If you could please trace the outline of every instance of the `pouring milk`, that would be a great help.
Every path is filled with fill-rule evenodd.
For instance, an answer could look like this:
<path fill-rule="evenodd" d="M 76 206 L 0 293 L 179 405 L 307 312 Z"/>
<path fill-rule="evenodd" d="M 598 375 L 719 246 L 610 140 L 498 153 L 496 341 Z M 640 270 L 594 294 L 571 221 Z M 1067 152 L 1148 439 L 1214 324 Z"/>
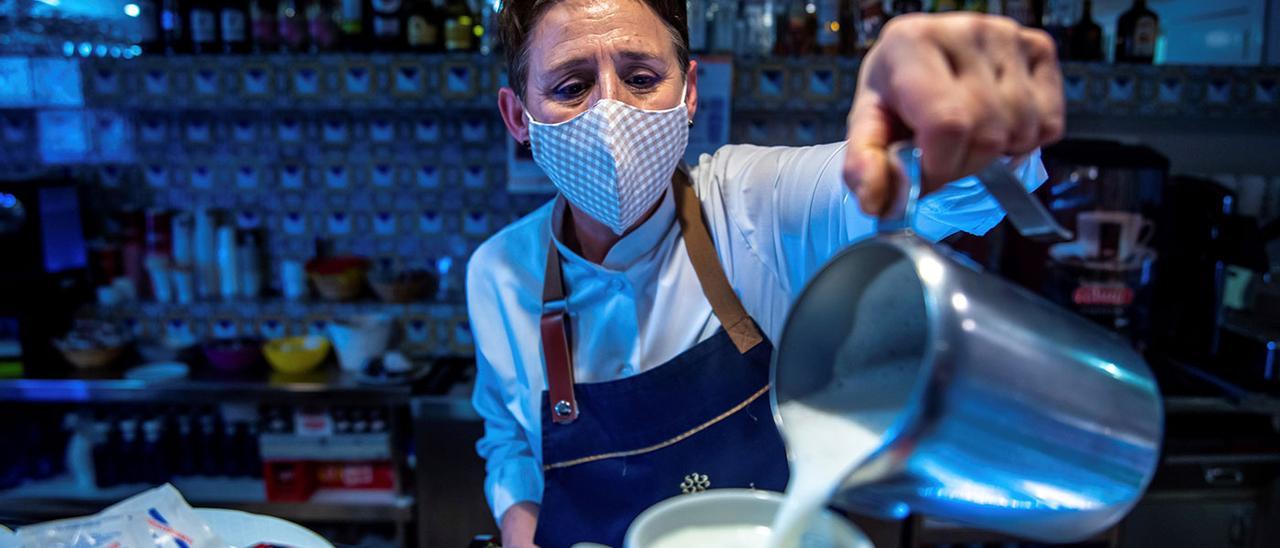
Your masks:
<path fill-rule="evenodd" d="M 849 304 L 857 307 L 856 319 L 849 337 L 836 358 L 835 372 L 829 385 L 816 393 L 780 404 L 779 411 L 784 426 L 782 430 L 791 462 L 791 477 L 785 498 L 772 526 L 771 548 L 793 548 L 804 545 L 801 537 L 840 485 L 864 460 L 881 447 L 887 433 L 903 410 L 923 355 L 927 331 L 924 321 L 922 293 L 913 280 L 912 263 L 902 259 L 880 272 L 870 283 L 860 302 Z"/>

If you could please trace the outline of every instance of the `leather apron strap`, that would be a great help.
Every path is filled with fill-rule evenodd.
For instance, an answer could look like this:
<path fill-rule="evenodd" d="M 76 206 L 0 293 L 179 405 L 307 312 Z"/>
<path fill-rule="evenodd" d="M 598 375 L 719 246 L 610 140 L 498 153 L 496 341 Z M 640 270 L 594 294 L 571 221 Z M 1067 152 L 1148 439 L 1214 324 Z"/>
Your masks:
<path fill-rule="evenodd" d="M 684 170 L 678 168 L 673 175 L 673 191 L 682 234 L 690 260 L 705 296 L 723 327 L 739 352 L 744 354 L 763 341 L 763 336 L 737 297 L 720 263 L 701 208 L 701 203 Z M 553 241 L 549 247 L 544 283 L 542 316 L 540 326 L 550 405 L 555 424 L 569 424 L 578 417 L 578 409 L 574 395 L 574 374 L 568 332 L 564 286 L 559 253 Z"/>

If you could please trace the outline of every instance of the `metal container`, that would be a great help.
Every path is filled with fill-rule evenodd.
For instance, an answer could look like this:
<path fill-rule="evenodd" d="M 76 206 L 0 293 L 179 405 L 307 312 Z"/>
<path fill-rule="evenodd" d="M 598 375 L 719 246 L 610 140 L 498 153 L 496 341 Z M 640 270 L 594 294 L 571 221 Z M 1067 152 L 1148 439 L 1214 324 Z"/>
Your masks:
<path fill-rule="evenodd" d="M 772 369 L 774 416 L 792 455 L 798 440 L 778 404 L 815 395 L 835 385 L 850 386 L 856 395 L 821 409 L 876 431 L 879 447 L 849 473 L 831 502 L 856 513 L 899 519 L 913 513 L 1046 542 L 1069 542 L 1084 539 L 1117 523 L 1138 500 L 1153 476 L 1161 447 L 1163 410 L 1156 382 L 1144 360 L 1122 338 L 1017 286 L 984 272 L 965 258 L 915 235 L 910 228 L 919 191 L 919 151 L 907 145 L 894 150 L 912 187 L 901 218 L 882 220 L 877 234 L 840 252 L 809 282 L 792 309 L 779 342 Z M 1047 241 L 1070 238 L 1000 165 L 996 164 L 978 175 L 1021 233 Z M 882 420 L 885 408 L 893 410 L 889 423 Z"/>

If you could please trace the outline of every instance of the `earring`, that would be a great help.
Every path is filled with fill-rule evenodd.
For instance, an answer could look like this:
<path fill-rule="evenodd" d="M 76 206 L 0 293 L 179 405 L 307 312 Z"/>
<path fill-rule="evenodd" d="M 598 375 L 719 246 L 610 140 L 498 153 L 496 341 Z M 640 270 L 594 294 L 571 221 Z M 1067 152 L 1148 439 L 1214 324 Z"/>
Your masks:
<path fill-rule="evenodd" d="M 519 141 L 520 146 L 526 149 L 531 149 L 531 144 L 529 140 Z"/>
<path fill-rule="evenodd" d="M 693 119 L 689 119 L 688 122 L 688 127 L 692 128 L 694 126 L 694 122 Z"/>

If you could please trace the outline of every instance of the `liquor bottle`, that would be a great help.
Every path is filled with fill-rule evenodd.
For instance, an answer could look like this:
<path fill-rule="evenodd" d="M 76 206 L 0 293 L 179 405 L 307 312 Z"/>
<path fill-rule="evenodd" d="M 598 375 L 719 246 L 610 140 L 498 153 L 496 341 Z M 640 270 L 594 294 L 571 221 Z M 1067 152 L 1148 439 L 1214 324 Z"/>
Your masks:
<path fill-rule="evenodd" d="M 277 0 L 250 0 L 250 24 L 253 46 L 255 51 L 262 52 L 276 51 L 279 47 L 277 12 L 278 8 Z"/>
<path fill-rule="evenodd" d="M 784 32 L 782 39 L 778 43 L 778 54 L 796 56 L 813 54 L 816 49 L 815 41 L 817 28 L 816 6 L 804 0 L 791 0 L 788 7 L 785 25 L 780 25 L 780 29 Z"/>
<path fill-rule="evenodd" d="M 691 52 L 700 53 L 707 51 L 707 36 L 708 32 L 707 15 L 707 0 L 687 0 L 687 21 L 689 36 L 689 47 Z"/>
<path fill-rule="evenodd" d="M 340 15 L 340 6 L 335 6 L 332 0 L 308 0 L 305 9 L 310 47 L 310 51 L 315 52 L 329 51 L 335 49 L 338 43 L 340 28 L 336 17 Z"/>
<path fill-rule="evenodd" d="M 219 35 L 218 30 L 218 15 L 216 7 L 212 0 L 191 0 L 187 21 L 192 52 L 197 54 L 206 53 L 212 53 L 218 50 Z"/>
<path fill-rule="evenodd" d="M 281 51 L 297 52 L 303 50 L 306 42 L 307 32 L 307 25 L 304 11 L 301 7 L 300 0 L 279 0 L 277 11 L 278 34 Z"/>
<path fill-rule="evenodd" d="M 732 53 L 736 42 L 736 27 L 738 23 L 738 2 L 734 0 L 710 0 L 707 17 L 708 27 L 707 46 L 710 51 L 721 53 Z"/>
<path fill-rule="evenodd" d="M 935 0 L 932 11 L 937 13 L 953 11 L 957 11 L 961 9 L 961 4 L 960 0 Z"/>
<path fill-rule="evenodd" d="M 743 55 L 767 55 L 773 52 L 777 35 L 775 28 L 777 24 L 776 19 L 775 0 L 744 0 L 742 8 L 743 30 L 739 33 L 736 53 Z"/>
<path fill-rule="evenodd" d="M 364 51 L 368 46 L 365 35 L 364 20 L 364 0 L 341 0 L 341 8 L 340 27 L 342 48 L 352 51 Z"/>
<path fill-rule="evenodd" d="M 1082 6 L 1074 0 L 1045 0 L 1041 5 L 1040 25 L 1054 40 L 1059 56 L 1064 59 L 1068 57 L 1069 51 L 1068 29 L 1078 18 L 1077 10 Z"/>
<path fill-rule="evenodd" d="M 1039 14 L 1035 13 L 1036 3 L 1031 0 L 1002 0 L 1001 13 L 1027 27 L 1034 27 L 1038 26 L 1040 19 Z"/>
<path fill-rule="evenodd" d="M 858 15 L 858 23 L 856 31 L 857 38 L 855 46 L 857 53 L 863 53 L 869 50 L 878 38 L 879 34 L 888 18 L 884 11 L 884 4 L 879 0 L 860 0 Z"/>
<path fill-rule="evenodd" d="M 497 35 L 497 15 L 502 5 L 497 0 L 480 0 L 480 11 L 474 32 L 477 42 L 476 46 L 481 54 L 488 55 L 499 52 L 502 47 Z"/>
<path fill-rule="evenodd" d="M 133 35 L 136 39 L 136 43 L 140 46 L 145 53 L 163 53 L 165 49 L 164 40 L 161 32 L 162 26 L 162 14 L 160 9 L 159 0 L 137 0 L 133 3 L 138 7 L 137 13 L 133 18 Z"/>
<path fill-rule="evenodd" d="M 402 0 L 369 0 L 366 16 L 371 20 L 369 27 L 374 44 L 377 49 L 385 51 L 393 51 L 403 49 L 405 42 L 405 37 L 402 22 Z"/>
<path fill-rule="evenodd" d="M 855 31 L 854 27 L 842 27 L 843 22 L 848 21 L 847 2 L 839 0 L 816 0 L 816 7 L 817 27 L 816 44 L 819 51 L 825 55 L 837 55 L 841 53 L 841 45 L 843 41 L 843 35 Z"/>
<path fill-rule="evenodd" d="M 163 0 L 160 9 L 160 28 L 164 50 L 167 54 L 184 53 L 187 49 L 189 43 L 185 34 L 185 17 L 183 11 L 183 7 L 178 0 Z"/>
<path fill-rule="evenodd" d="M 1159 32 L 1159 19 L 1156 13 L 1147 8 L 1147 0 L 1135 0 L 1130 8 L 1119 17 L 1117 24 L 1115 44 L 1115 62 L 1151 64 L 1154 59 L 1156 43 Z"/>
<path fill-rule="evenodd" d="M 121 443 L 118 455 L 119 482 L 123 484 L 137 483 L 143 481 L 142 473 L 142 444 L 138 434 L 138 421 L 131 416 L 118 422 L 121 436 Z"/>
<path fill-rule="evenodd" d="M 1092 0 L 1084 0 L 1081 19 L 1067 29 L 1068 41 L 1068 58 L 1073 60 L 1088 61 L 1099 61 L 1104 59 L 1102 28 L 1092 19 Z"/>
<path fill-rule="evenodd" d="M 189 476 L 198 474 L 201 468 L 197 460 L 201 456 L 192 453 L 192 449 L 198 447 L 198 437 L 193 427 L 194 419 L 192 415 L 185 413 L 178 416 L 176 421 L 177 427 L 175 434 L 170 438 L 171 443 L 166 450 L 174 475 Z"/>
<path fill-rule="evenodd" d="M 251 50 L 250 35 L 248 28 L 248 8 L 246 0 L 223 0 L 220 15 L 220 34 L 224 53 L 246 53 Z"/>
<path fill-rule="evenodd" d="M 411 50 L 425 52 L 441 51 L 443 45 L 441 24 L 442 19 L 433 0 L 410 0 L 407 8 L 408 12 L 406 33 L 408 46 Z"/>
<path fill-rule="evenodd" d="M 475 17 L 466 0 L 448 0 L 445 6 L 444 27 L 445 50 L 452 52 L 472 51 L 475 47 L 474 40 Z"/>
<path fill-rule="evenodd" d="M 990 7 L 988 0 L 965 0 L 963 9 L 967 11 L 983 13 L 989 13 Z"/>
<path fill-rule="evenodd" d="M 92 451 L 95 485 L 100 489 L 110 488 L 120 484 L 119 472 L 120 458 L 120 450 L 123 444 L 122 435 L 117 423 L 106 417 L 94 423 L 96 442 L 93 447 Z"/>
<path fill-rule="evenodd" d="M 163 450 L 162 439 L 161 420 L 156 416 L 142 423 L 142 445 L 140 461 L 145 482 L 154 485 L 162 484 L 170 479 L 167 460 Z"/>

